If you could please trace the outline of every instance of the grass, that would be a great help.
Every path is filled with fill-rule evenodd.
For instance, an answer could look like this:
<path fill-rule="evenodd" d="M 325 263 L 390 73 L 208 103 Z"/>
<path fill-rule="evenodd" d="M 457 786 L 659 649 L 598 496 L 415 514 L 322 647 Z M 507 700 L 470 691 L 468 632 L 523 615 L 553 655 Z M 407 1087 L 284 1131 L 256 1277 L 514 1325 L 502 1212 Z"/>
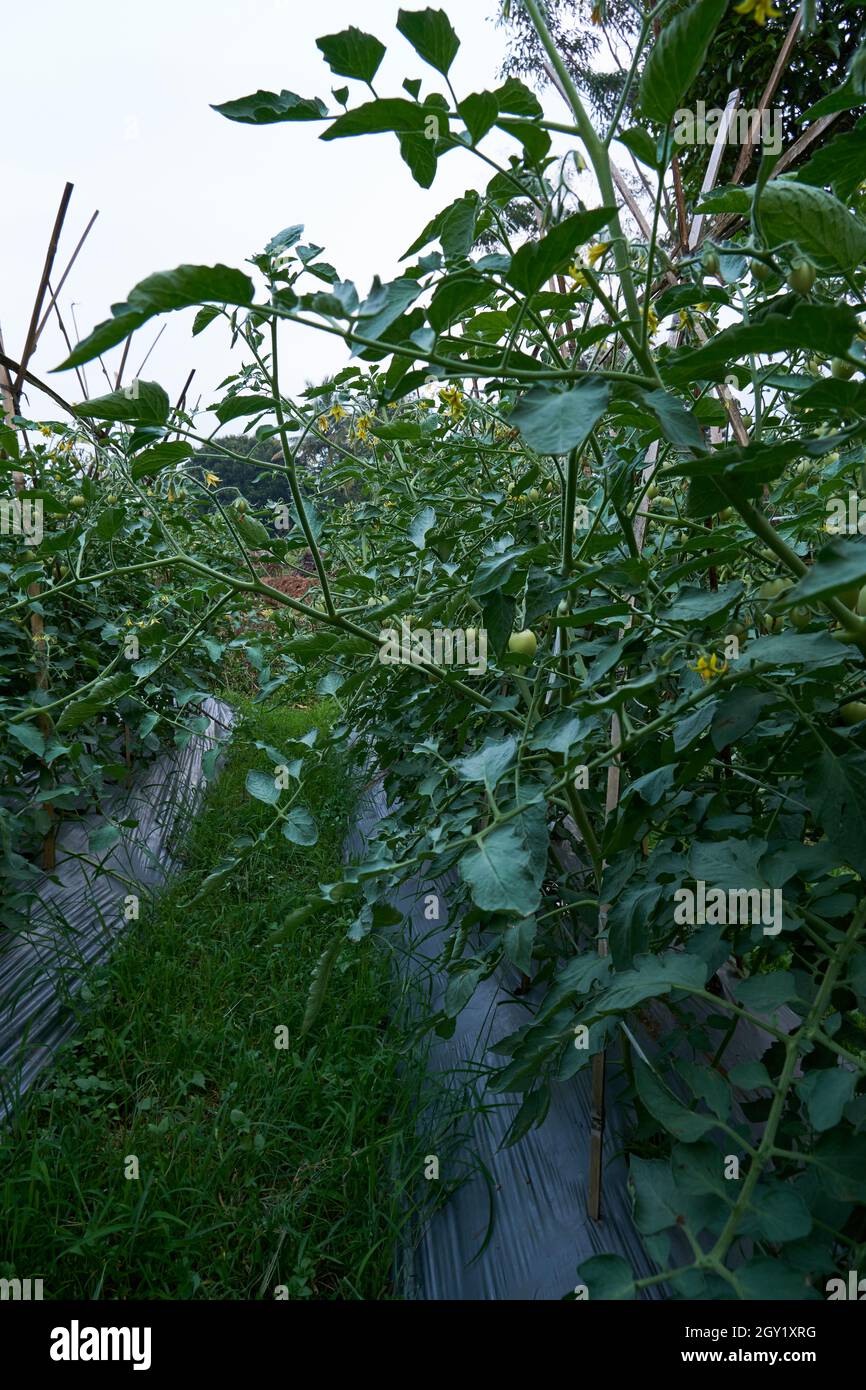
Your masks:
<path fill-rule="evenodd" d="M 394 1247 L 405 1216 L 405 1174 L 421 1172 L 412 1119 L 420 1061 L 409 1061 L 402 1029 L 387 1017 L 393 1001 L 388 962 L 371 937 L 339 955 L 321 1012 L 307 1035 L 300 1032 L 312 971 L 325 946 L 346 928 L 333 907 L 315 913 L 278 945 L 268 935 L 320 883 L 336 879 L 353 796 L 353 772 L 336 753 L 325 753 L 304 796 L 320 827 L 317 845 L 300 849 L 279 836 L 256 848 L 240 871 L 199 904 L 189 906 L 193 888 L 221 860 L 236 834 L 256 835 L 273 815 L 243 790 L 249 768 L 270 766 L 254 739 L 278 747 L 332 718 L 330 705 L 264 712 L 240 696 L 241 730 L 186 840 L 185 869 L 147 917 L 132 925 L 105 970 L 90 984 L 76 1043 L 59 1058 L 48 1083 L 25 1098 L 8 1133 L 0 1136 L 0 1183 L 4 1216 L 0 1239 L 0 1277 L 43 1277 L 46 1298 L 122 1299 L 383 1298 L 395 1296 L 391 1281 Z M 287 1030 L 288 1047 L 274 1046 L 280 1028 Z"/>

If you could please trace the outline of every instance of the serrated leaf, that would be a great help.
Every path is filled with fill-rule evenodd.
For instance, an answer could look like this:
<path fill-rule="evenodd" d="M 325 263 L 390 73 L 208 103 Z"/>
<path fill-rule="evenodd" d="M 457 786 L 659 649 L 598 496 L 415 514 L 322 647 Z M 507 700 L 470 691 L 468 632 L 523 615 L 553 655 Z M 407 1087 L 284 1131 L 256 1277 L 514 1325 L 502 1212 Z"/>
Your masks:
<path fill-rule="evenodd" d="M 475 847 L 464 854 L 459 862 L 461 876 L 469 886 L 476 905 L 486 911 L 503 911 L 527 917 L 534 912 L 540 899 L 539 886 L 531 870 L 531 857 L 521 838 L 509 824 L 495 828 L 483 837 Z"/>
<path fill-rule="evenodd" d="M 316 44 L 334 74 L 359 80 L 369 84 L 374 78 L 386 51 L 385 47 L 378 38 L 352 25 L 340 32 L 318 38 Z"/>
<path fill-rule="evenodd" d="M 607 409 L 610 394 L 607 382 L 587 377 L 576 386 L 567 391 L 551 391 L 541 387 L 534 388 L 520 399 L 511 414 L 510 420 L 519 430 L 529 446 L 539 454 L 562 455 L 581 445 Z"/>
<path fill-rule="evenodd" d="M 283 821 L 281 827 L 283 836 L 292 843 L 303 846 L 312 846 L 318 842 L 318 829 L 315 821 L 308 809 L 302 806 L 293 806 Z"/>
<path fill-rule="evenodd" d="M 170 401 L 164 389 L 157 382 L 145 382 L 136 380 L 131 387 L 118 390 L 104 396 L 85 401 L 75 407 L 75 414 L 83 418 L 161 425 L 166 422 L 170 409 Z"/>
<path fill-rule="evenodd" d="M 183 265 L 174 270 L 155 274 L 140 282 L 130 292 L 126 302 L 112 306 L 112 318 L 101 323 L 73 351 L 57 370 L 63 370 L 86 363 L 119 343 L 155 315 L 211 301 L 245 307 L 253 302 L 254 288 L 251 279 L 243 272 L 219 264 L 214 267 Z"/>
<path fill-rule="evenodd" d="M 398 10 L 397 29 L 408 41 L 423 60 L 443 75 L 447 74 L 459 48 L 460 42 L 445 11 L 429 8 L 422 11 Z"/>
<path fill-rule="evenodd" d="M 280 791 L 273 774 L 252 768 L 247 774 L 245 785 L 247 792 L 256 799 L 268 805 L 274 805 L 279 801 Z"/>
<path fill-rule="evenodd" d="M 304 98 L 291 91 L 284 89 L 278 93 L 262 90 L 248 96 L 219 104 L 211 104 L 213 109 L 228 119 L 238 122 L 253 124 L 266 124 L 289 121 L 306 121 L 320 119 L 328 115 L 327 108 L 319 98 Z"/>
<path fill-rule="evenodd" d="M 727 7 L 727 0 L 697 0 L 665 24 L 649 53 L 640 82 L 639 107 L 648 117 L 664 127 L 668 126 L 684 97 L 701 70 L 711 39 Z"/>

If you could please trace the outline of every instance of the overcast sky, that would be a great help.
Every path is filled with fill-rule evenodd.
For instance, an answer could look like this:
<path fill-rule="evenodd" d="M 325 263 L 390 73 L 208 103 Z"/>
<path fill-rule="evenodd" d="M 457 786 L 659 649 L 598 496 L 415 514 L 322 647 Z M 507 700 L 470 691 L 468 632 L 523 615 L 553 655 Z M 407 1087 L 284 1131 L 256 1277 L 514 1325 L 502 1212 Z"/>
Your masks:
<path fill-rule="evenodd" d="M 319 125 L 298 123 L 255 127 L 228 122 L 209 106 L 263 88 L 321 96 L 332 110 L 331 88 L 342 85 L 323 62 L 314 38 L 356 24 L 376 34 L 389 48 L 376 82 L 378 94 L 399 94 L 403 77 L 423 77 L 426 90 L 441 90 L 442 83 L 395 30 L 398 0 L 174 0 L 149 0 L 146 5 L 117 4 L 117 0 L 30 0 L 30 4 L 5 7 L 2 26 L 5 63 L 1 93 L 3 201 L 0 205 L 0 321 L 8 355 L 19 357 L 55 213 L 66 179 L 76 185 L 56 265 L 62 269 L 94 208 L 100 214 L 61 296 L 61 308 L 73 339 L 72 304 L 82 338 L 147 274 L 186 263 L 241 265 L 285 225 L 305 223 L 305 238 L 325 246 L 328 260 L 365 294 L 375 272 L 387 280 L 399 272 L 398 259 L 432 215 L 468 187 L 484 187 L 492 171 L 468 152 L 447 155 L 430 191 L 416 186 L 391 134 L 321 143 Z M 167 325 L 143 375 L 161 382 L 175 399 L 190 368 L 197 369 L 190 400 L 213 401 L 215 387 L 241 358 L 229 354 L 222 324 L 191 339 L 192 310 L 149 322 L 133 339 L 126 376 L 135 375 L 161 324 Z M 458 96 L 496 84 L 504 47 L 503 32 L 492 22 L 497 0 L 440 0 L 463 42 L 451 74 Z M 345 346 L 328 336 L 289 325 L 283 348 L 284 391 L 291 392 L 336 370 L 348 360 Z M 66 353 L 53 317 L 41 340 L 31 368 L 73 402 L 81 397 L 73 372 L 48 377 Z M 90 395 L 110 389 L 96 362 L 86 368 Z M 502 134 L 489 147 L 500 158 L 519 147 Z M 552 116 L 564 118 L 558 96 L 546 98 Z M 28 408 L 37 415 L 44 402 L 32 392 Z M 107 356 L 109 371 L 119 363 L 120 348 Z"/>

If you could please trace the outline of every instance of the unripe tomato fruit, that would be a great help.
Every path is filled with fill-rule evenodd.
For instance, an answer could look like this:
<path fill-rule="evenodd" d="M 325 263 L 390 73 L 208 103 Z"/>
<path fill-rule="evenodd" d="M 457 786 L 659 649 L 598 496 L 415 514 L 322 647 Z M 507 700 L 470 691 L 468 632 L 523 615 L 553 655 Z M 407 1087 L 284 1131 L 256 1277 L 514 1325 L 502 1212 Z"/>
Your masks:
<path fill-rule="evenodd" d="M 512 633 L 509 639 L 508 646 L 509 653 L 526 659 L 526 665 L 533 660 L 537 650 L 537 640 L 534 633 L 531 629 L 525 629 L 521 631 Z"/>
<path fill-rule="evenodd" d="M 764 282 L 770 277 L 771 273 L 770 267 L 760 260 L 751 260 L 749 269 L 754 280 Z"/>
<path fill-rule="evenodd" d="M 70 500 L 70 508 L 74 510 L 82 510 L 86 505 L 86 500 L 82 494 L 75 494 Z"/>
<path fill-rule="evenodd" d="M 840 713 L 844 722 L 848 725 L 853 725 L 866 720 L 866 703 L 859 701 L 854 701 L 846 704 L 841 707 Z"/>
<path fill-rule="evenodd" d="M 703 254 L 703 266 L 705 274 L 715 276 L 719 276 L 721 267 L 719 255 L 713 250 L 709 250 Z"/>
<path fill-rule="evenodd" d="M 792 263 L 787 280 L 789 287 L 796 292 L 804 296 L 810 293 L 814 285 L 817 275 L 816 268 L 813 263 L 805 258 L 799 258 Z"/>
<path fill-rule="evenodd" d="M 849 380 L 854 374 L 855 368 L 852 364 L 844 359 L 834 357 L 831 361 L 831 373 L 834 378 L 838 380 Z"/>
<path fill-rule="evenodd" d="M 803 605 L 798 605 L 790 610 L 788 617 L 790 624 L 799 631 L 804 631 L 809 627 L 812 619 L 812 614 L 810 609 Z"/>

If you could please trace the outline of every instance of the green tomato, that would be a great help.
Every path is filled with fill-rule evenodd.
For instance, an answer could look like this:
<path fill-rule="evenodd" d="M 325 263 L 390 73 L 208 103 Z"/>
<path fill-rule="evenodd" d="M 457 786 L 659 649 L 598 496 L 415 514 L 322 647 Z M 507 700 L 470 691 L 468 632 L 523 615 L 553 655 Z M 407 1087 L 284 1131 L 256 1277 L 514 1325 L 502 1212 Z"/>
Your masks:
<path fill-rule="evenodd" d="M 750 261 L 749 269 L 754 280 L 764 282 L 769 278 L 772 273 L 770 267 L 762 261 L 754 259 Z"/>
<path fill-rule="evenodd" d="M 537 640 L 534 633 L 531 629 L 525 629 L 519 632 L 511 633 L 508 644 L 508 651 L 513 654 L 526 659 L 524 664 L 529 664 L 533 659 L 537 650 Z"/>
<path fill-rule="evenodd" d="M 855 369 L 854 365 L 844 359 L 833 357 L 831 361 L 831 373 L 834 378 L 838 380 L 848 380 L 853 376 Z"/>
<path fill-rule="evenodd" d="M 719 520 L 722 522 L 726 522 L 731 520 L 735 517 L 736 513 L 734 508 L 729 506 L 721 510 L 718 514 Z"/>
<path fill-rule="evenodd" d="M 721 268 L 720 259 L 716 251 L 711 249 L 703 253 L 703 265 L 704 273 L 711 276 L 719 276 Z"/>
<path fill-rule="evenodd" d="M 235 510 L 241 514 L 245 514 L 248 510 L 249 505 L 246 499 L 242 496 L 238 496 L 234 500 L 232 504 Z"/>
<path fill-rule="evenodd" d="M 787 278 L 788 286 L 797 293 L 804 296 L 810 293 L 817 277 L 816 266 L 808 259 L 801 257 L 792 262 L 790 271 Z"/>
<path fill-rule="evenodd" d="M 761 585 L 757 592 L 757 597 L 762 600 L 773 600 L 792 586 L 792 579 L 778 578 L 766 581 Z"/>
<path fill-rule="evenodd" d="M 866 703 L 859 701 L 854 701 L 841 706 L 840 713 L 844 722 L 848 725 L 853 725 L 866 720 Z"/>
<path fill-rule="evenodd" d="M 659 494 L 654 500 L 654 505 L 657 510 L 671 511 L 675 510 L 675 503 L 673 498 Z"/>
<path fill-rule="evenodd" d="M 810 609 L 804 605 L 798 605 L 790 610 L 788 617 L 789 623 L 799 631 L 804 631 L 810 626 L 812 619 L 812 614 Z"/>
<path fill-rule="evenodd" d="M 69 505 L 72 510 L 82 510 L 86 505 L 86 500 L 82 494 L 75 494 L 70 500 Z"/>

